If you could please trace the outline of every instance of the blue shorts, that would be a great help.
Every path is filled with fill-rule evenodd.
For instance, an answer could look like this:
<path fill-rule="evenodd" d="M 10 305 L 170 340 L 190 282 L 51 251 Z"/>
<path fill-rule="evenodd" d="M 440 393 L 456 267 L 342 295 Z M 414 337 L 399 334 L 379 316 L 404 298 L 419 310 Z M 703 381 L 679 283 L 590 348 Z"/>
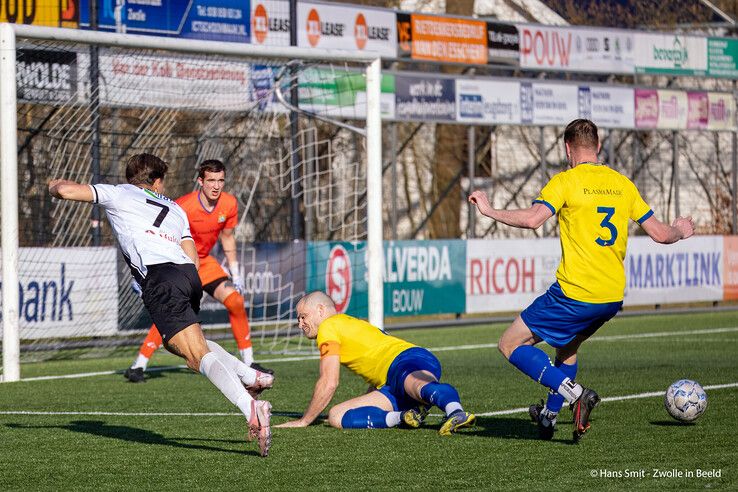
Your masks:
<path fill-rule="evenodd" d="M 577 335 L 581 334 L 589 336 L 596 332 L 602 325 L 613 317 L 622 308 L 622 301 L 597 304 L 578 301 L 568 298 L 563 292 L 557 281 L 545 293 L 534 300 L 532 304 L 521 313 L 521 318 L 532 332 L 553 347 L 559 348 L 565 346 Z"/>
<path fill-rule="evenodd" d="M 434 375 L 437 380 L 440 380 L 442 369 L 439 361 L 431 352 L 424 348 L 418 347 L 412 347 L 400 353 L 393 361 L 388 370 L 386 384 L 377 390 L 389 399 L 395 411 L 404 411 L 417 406 L 420 403 L 406 394 L 404 388 L 404 382 L 408 375 L 413 372 L 422 370 L 427 371 Z"/>

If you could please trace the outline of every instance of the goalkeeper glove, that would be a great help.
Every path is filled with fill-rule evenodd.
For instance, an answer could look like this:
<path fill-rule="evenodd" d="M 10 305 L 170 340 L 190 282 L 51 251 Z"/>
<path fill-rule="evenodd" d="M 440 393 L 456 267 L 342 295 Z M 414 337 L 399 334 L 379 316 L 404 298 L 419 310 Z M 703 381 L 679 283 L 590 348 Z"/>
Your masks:
<path fill-rule="evenodd" d="M 245 286 L 244 279 L 242 274 L 238 263 L 235 262 L 229 265 L 229 269 L 231 274 L 231 280 L 235 289 L 240 293 L 238 294 L 244 295 L 245 291 Z"/>

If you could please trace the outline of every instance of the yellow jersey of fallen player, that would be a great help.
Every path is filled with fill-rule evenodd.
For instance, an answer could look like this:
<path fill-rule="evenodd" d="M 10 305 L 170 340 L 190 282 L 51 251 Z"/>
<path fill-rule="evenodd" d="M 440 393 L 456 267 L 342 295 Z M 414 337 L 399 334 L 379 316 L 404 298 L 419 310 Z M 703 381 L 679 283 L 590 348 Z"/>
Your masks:
<path fill-rule="evenodd" d="M 339 355 L 341 364 L 365 379 L 369 383 L 378 388 L 385 384 L 388 370 L 393 361 L 401 352 L 416 346 L 408 342 L 389 335 L 367 322 L 344 314 L 337 314 L 326 319 L 319 325 L 316 342 L 319 349 L 321 358 L 331 355 Z"/>
<path fill-rule="evenodd" d="M 627 177 L 603 165 L 592 163 L 582 163 L 553 177 L 543 189 L 534 203 L 543 203 L 559 216 L 562 257 L 556 276 L 564 294 L 574 300 L 591 303 L 603 303 L 620 301 L 624 298 L 625 280 L 624 259 L 627 245 L 629 218 L 641 224 L 654 213 L 641 197 L 636 187 Z"/>

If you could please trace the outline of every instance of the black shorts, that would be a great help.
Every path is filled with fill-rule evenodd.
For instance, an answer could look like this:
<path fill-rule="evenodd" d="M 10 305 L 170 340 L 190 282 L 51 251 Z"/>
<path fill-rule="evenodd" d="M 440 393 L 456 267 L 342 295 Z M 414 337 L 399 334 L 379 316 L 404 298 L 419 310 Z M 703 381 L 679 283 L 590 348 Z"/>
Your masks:
<path fill-rule="evenodd" d="M 222 277 L 208 283 L 208 284 L 203 285 L 202 289 L 212 297 L 214 297 L 214 293 L 217 288 L 222 284 L 226 282 L 230 281 L 229 277 Z"/>
<path fill-rule="evenodd" d="M 145 306 L 155 324 L 165 343 L 185 328 L 200 321 L 198 316 L 202 294 L 202 286 L 196 269 L 193 264 L 181 264 L 165 263 L 147 266 L 147 274 L 142 285 L 142 298 Z"/>

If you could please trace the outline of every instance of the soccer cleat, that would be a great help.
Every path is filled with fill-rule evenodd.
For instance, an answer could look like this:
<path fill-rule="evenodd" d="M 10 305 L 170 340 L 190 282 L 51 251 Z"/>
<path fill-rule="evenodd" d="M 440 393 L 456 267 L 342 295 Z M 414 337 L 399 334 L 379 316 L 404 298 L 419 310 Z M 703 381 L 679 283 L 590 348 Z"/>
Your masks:
<path fill-rule="evenodd" d="M 271 410 L 271 404 L 266 401 L 262 401 L 252 400 L 251 405 L 251 416 L 249 420 L 249 426 L 247 438 L 248 441 L 257 440 L 260 453 L 262 457 L 267 457 L 271 443 L 271 430 L 270 426 Z"/>
<path fill-rule="evenodd" d="M 274 376 L 265 372 L 261 372 L 257 370 L 256 373 L 256 378 L 255 382 L 251 385 L 244 385 L 249 394 L 256 400 L 264 390 L 272 388 L 274 381 Z"/>
<path fill-rule="evenodd" d="M 250 363 L 250 368 L 260 372 L 272 375 L 274 374 L 274 370 L 265 367 L 255 362 Z"/>
<path fill-rule="evenodd" d="M 414 428 L 418 428 L 424 423 L 425 419 L 429 413 L 429 407 L 423 405 L 418 406 L 402 412 L 401 416 L 401 420 L 407 427 Z"/>
<path fill-rule="evenodd" d="M 459 428 L 472 426 L 476 418 L 474 414 L 469 413 L 462 410 L 457 410 L 448 417 L 439 430 L 439 434 L 443 436 L 448 436 L 457 431 Z"/>
<path fill-rule="evenodd" d="M 124 377 L 130 382 L 134 383 L 145 382 L 144 369 L 140 367 L 138 368 L 133 368 L 129 367 L 124 373 Z"/>
<path fill-rule="evenodd" d="M 534 404 L 529 407 L 529 414 L 533 422 L 537 424 L 540 439 L 545 440 L 551 440 L 555 430 L 555 420 L 552 421 L 542 415 L 544 407 L 543 401 L 542 399 L 540 404 Z M 544 419 L 548 424 L 547 426 L 544 422 Z"/>
<path fill-rule="evenodd" d="M 600 398 L 594 390 L 584 388 L 582 393 L 579 398 L 570 404 L 570 408 L 574 413 L 574 425 L 573 440 L 577 444 L 584 434 L 589 430 L 590 426 L 589 419 L 591 411 L 599 404 Z"/>

